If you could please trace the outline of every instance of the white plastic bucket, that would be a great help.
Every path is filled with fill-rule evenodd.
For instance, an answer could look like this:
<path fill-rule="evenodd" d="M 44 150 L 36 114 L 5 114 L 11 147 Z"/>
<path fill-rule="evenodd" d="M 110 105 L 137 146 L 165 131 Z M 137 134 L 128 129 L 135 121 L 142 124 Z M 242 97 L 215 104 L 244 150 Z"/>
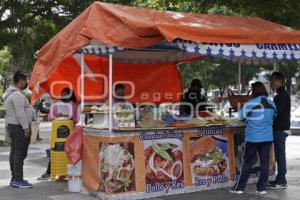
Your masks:
<path fill-rule="evenodd" d="M 82 187 L 81 172 L 82 165 L 80 160 L 76 165 L 69 164 L 67 165 L 68 179 L 68 191 L 71 192 L 81 192 Z"/>
<path fill-rule="evenodd" d="M 81 176 L 68 176 L 68 191 L 71 192 L 77 192 L 77 193 L 81 192 L 82 184 Z"/>
<path fill-rule="evenodd" d="M 31 144 L 35 144 L 37 141 L 37 135 L 39 131 L 39 127 L 40 123 L 39 121 L 34 121 L 33 123 L 32 121 L 31 128 L 31 138 L 30 142 Z"/>

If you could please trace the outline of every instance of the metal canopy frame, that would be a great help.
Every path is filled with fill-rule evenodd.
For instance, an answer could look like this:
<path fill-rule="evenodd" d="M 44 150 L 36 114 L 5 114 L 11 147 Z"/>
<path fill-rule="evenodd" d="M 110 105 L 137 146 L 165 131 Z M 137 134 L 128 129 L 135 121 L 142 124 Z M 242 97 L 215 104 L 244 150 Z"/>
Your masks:
<path fill-rule="evenodd" d="M 178 57 L 178 60 L 197 56 L 204 56 L 221 57 L 238 60 L 238 91 L 241 92 L 241 74 L 243 61 L 262 62 L 273 61 L 275 72 L 277 69 L 277 60 L 300 60 L 300 44 L 231 44 L 209 43 L 194 43 L 196 42 L 177 40 L 170 43 L 166 41 L 162 41 L 161 43 L 145 48 L 132 49 L 102 44 L 92 39 L 89 44 L 78 50 L 81 56 L 80 62 L 81 66 L 81 111 L 83 111 L 84 105 L 84 54 L 89 54 L 109 57 L 109 130 L 112 130 L 112 90 L 113 83 L 112 79 L 113 75 L 113 54 L 126 51 L 129 52 L 142 52 L 146 53 L 153 52 L 169 52 L 182 53 L 181 57 Z M 80 123 L 84 123 L 82 118 Z"/>

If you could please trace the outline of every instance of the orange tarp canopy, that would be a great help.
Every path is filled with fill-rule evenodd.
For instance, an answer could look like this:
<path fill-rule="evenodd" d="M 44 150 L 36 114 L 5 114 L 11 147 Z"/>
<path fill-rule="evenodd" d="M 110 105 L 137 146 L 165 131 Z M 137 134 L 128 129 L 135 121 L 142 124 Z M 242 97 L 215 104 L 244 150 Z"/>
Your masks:
<path fill-rule="evenodd" d="M 94 2 L 93 4 L 49 41 L 44 47 L 40 49 L 33 71 L 30 87 L 32 89 L 38 84 L 46 82 L 51 76 L 62 61 L 93 39 L 101 43 L 127 48 L 137 48 L 148 47 L 164 41 L 170 42 L 176 39 L 181 39 L 196 42 L 253 44 L 260 43 L 300 43 L 300 31 L 281 25 L 273 23 L 257 17 L 223 16 L 205 15 L 199 14 L 172 12 L 166 12 L 155 10 L 117 5 L 98 2 Z"/>
<path fill-rule="evenodd" d="M 182 89 L 182 84 L 180 74 L 175 63 L 164 64 L 127 64 L 115 62 L 113 65 L 113 80 L 114 84 L 121 83 L 125 84 L 125 92 L 129 97 L 129 101 L 133 103 L 137 103 L 152 102 L 156 103 L 167 102 L 175 102 L 180 100 Z M 81 70 L 80 66 L 72 56 L 68 56 L 59 66 L 48 80 L 44 83 L 40 85 L 39 93 L 33 89 L 33 101 L 45 92 L 50 92 L 54 98 L 60 98 L 60 93 L 63 88 L 68 87 L 73 89 L 79 101 L 81 96 L 80 83 L 80 76 Z M 108 94 L 108 60 L 105 58 L 96 56 L 86 55 L 85 58 L 86 67 L 85 76 L 85 102 L 103 101 L 107 100 Z"/>

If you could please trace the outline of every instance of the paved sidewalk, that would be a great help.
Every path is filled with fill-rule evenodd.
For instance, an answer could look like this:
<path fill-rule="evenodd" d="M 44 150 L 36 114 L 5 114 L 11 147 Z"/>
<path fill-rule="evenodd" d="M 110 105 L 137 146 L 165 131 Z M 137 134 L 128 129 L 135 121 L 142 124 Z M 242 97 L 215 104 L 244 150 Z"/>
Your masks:
<path fill-rule="evenodd" d="M 46 157 L 45 150 L 49 146 L 49 142 L 51 125 L 50 123 L 41 123 L 41 136 L 43 140 L 36 144 L 30 146 L 28 157 L 25 162 L 25 178 L 34 184 L 34 189 L 15 189 L 8 186 L 10 178 L 10 173 L 8 160 L 9 152 L 9 147 L 0 147 L 0 200 L 15 200 L 19 199 L 24 200 L 95 200 L 96 198 L 82 194 L 72 193 L 68 193 L 67 188 L 67 182 L 58 182 L 54 183 L 49 181 L 38 181 L 36 178 L 42 174 L 45 170 L 48 162 Z M 151 200 L 180 200 L 184 199 L 193 200 L 205 199 L 212 200 L 272 200 L 300 200 L 300 136 L 289 136 L 287 142 L 288 174 L 288 180 L 289 184 L 288 189 L 284 190 L 268 191 L 269 193 L 263 197 L 255 194 L 255 185 L 248 185 L 245 195 L 234 195 L 229 193 L 227 188 L 181 195 L 170 196 L 166 197 L 154 198 Z M 4 135 L 1 129 L 1 121 L 0 124 L 0 135 Z"/>

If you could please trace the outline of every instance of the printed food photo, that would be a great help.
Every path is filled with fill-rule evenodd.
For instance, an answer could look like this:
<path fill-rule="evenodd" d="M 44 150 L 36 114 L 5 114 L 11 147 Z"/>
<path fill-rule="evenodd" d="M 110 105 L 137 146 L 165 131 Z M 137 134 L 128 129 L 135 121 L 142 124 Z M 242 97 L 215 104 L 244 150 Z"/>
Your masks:
<path fill-rule="evenodd" d="M 163 139 L 159 141 L 145 141 L 145 148 L 144 153 L 145 157 L 146 175 L 146 182 L 149 183 L 159 182 L 176 181 L 183 181 L 183 161 L 182 146 L 181 142 L 177 139 Z"/>
<path fill-rule="evenodd" d="M 228 159 L 225 152 L 224 151 L 218 144 L 215 138 L 208 136 L 202 136 L 204 137 L 196 138 L 192 138 L 190 145 L 190 158 L 192 170 L 192 173 L 197 176 L 217 176 L 224 173 L 227 168 L 228 164 Z"/>
<path fill-rule="evenodd" d="M 117 143 L 113 144 L 107 143 L 102 143 L 100 147 L 99 159 L 100 161 L 100 184 L 99 191 L 109 193 L 115 193 L 131 191 L 135 190 L 135 174 L 134 151 L 134 147 L 133 143 Z"/>

